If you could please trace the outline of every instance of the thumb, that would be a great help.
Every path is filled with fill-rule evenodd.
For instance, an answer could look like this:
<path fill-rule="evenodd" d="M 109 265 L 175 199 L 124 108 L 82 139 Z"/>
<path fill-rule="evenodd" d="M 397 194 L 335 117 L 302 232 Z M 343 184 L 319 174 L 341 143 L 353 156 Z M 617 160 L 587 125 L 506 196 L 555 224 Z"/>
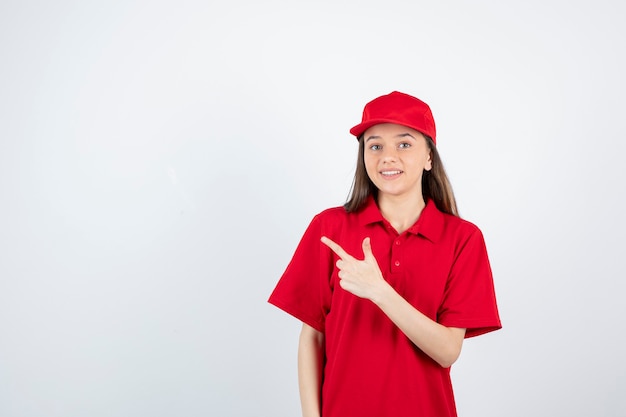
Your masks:
<path fill-rule="evenodd" d="M 371 241 L 369 237 L 367 237 L 363 240 L 362 245 L 362 247 L 365 259 L 374 259 L 374 257 L 371 246 Z"/>

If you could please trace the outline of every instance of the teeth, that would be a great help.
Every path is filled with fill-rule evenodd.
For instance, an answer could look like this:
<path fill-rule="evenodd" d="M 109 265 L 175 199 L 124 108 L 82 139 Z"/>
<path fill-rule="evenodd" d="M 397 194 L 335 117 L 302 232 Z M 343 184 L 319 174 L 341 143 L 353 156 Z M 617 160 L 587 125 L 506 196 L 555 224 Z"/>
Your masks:
<path fill-rule="evenodd" d="M 401 173 L 403 171 L 398 170 L 396 171 L 385 171 L 380 173 L 383 175 L 391 176 L 393 175 L 397 175 Z"/>

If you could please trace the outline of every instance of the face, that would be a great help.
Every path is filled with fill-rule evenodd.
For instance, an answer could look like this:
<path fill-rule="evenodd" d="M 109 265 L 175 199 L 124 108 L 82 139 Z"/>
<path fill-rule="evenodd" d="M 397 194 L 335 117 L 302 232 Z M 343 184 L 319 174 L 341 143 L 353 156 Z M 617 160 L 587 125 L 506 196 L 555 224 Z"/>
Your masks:
<path fill-rule="evenodd" d="M 380 124 L 367 129 L 364 134 L 364 162 L 368 176 L 378 189 L 379 198 L 393 197 L 422 198 L 421 182 L 424 169 L 428 171 L 432 168 L 431 154 L 425 137 L 418 131 L 401 125 L 393 124 Z"/>

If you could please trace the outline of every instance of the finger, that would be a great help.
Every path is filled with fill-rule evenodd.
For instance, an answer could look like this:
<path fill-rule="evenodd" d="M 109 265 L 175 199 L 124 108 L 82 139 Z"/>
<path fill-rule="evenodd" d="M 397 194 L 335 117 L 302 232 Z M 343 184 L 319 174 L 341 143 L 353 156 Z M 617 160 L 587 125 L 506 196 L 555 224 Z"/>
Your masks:
<path fill-rule="evenodd" d="M 325 236 L 321 237 L 321 242 L 325 244 L 327 246 L 336 254 L 342 259 L 346 260 L 347 259 L 351 259 L 352 257 L 339 245 L 330 239 Z"/>
<path fill-rule="evenodd" d="M 374 258 L 374 257 L 371 246 L 371 241 L 369 237 L 367 237 L 363 240 L 362 245 L 365 260 L 366 259 L 370 259 Z"/>

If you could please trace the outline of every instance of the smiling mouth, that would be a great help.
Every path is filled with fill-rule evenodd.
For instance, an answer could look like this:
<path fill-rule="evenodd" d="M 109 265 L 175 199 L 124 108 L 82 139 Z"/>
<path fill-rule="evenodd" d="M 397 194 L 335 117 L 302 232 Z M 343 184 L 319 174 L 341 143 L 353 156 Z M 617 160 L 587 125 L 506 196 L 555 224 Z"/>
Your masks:
<path fill-rule="evenodd" d="M 380 174 L 384 176 L 393 176 L 398 175 L 404 172 L 400 170 L 394 170 L 392 171 L 381 171 Z"/>

